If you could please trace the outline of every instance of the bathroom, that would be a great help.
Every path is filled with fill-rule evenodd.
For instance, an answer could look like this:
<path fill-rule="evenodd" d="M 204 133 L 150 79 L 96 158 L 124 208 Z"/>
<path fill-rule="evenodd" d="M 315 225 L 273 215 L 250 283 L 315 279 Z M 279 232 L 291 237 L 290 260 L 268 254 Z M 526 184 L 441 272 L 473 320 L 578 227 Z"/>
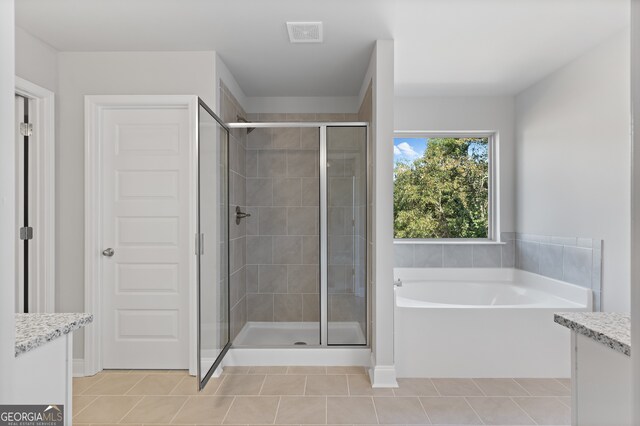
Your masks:
<path fill-rule="evenodd" d="M 34 122 L 35 150 L 33 203 L 36 223 L 20 224 L 21 162 L 2 162 L 10 172 L 1 194 L 12 208 L 2 207 L 3 236 L 15 234 L 15 226 L 35 229 L 35 239 L 2 244 L 2 268 L 16 285 L 2 295 L 3 325 L 41 313 L 85 313 L 65 350 L 69 376 L 65 404 L 76 423 L 377 424 L 576 424 L 589 405 L 609 410 L 579 399 L 575 351 L 583 353 L 580 328 L 591 315 L 620 314 L 625 325 L 633 308 L 632 229 L 631 33 L 634 26 L 629 0 L 506 3 L 500 0 L 329 2 L 257 1 L 176 3 L 19 0 L 2 0 L 15 20 L 6 43 L 12 93 Z M 423 232 L 436 201 L 400 200 L 402 174 L 421 168 L 437 143 L 471 143 L 460 162 L 478 154 L 483 183 L 471 196 L 483 218 L 471 237 L 458 222 L 446 232 Z M 632 375 L 610 385 L 629 403 Z M 198 403 L 222 404 L 202 419 Z M 632 359 L 619 341 L 624 358 L 615 364 L 631 370 Z M 165 403 L 167 412 L 150 419 L 144 414 Z M 108 415 L 109 397 L 123 402 Z M 15 145 L 2 158 L 21 158 Z M 21 244 L 38 249 L 24 257 Z"/>

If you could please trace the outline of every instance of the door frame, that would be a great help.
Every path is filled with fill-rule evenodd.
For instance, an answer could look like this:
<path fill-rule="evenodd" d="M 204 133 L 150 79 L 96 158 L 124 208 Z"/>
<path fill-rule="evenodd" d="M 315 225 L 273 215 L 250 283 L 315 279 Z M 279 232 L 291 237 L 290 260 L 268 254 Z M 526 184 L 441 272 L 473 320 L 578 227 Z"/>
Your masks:
<path fill-rule="evenodd" d="M 35 250 L 30 254 L 35 265 L 35 272 L 32 276 L 33 280 L 34 303 L 33 310 L 40 313 L 51 313 L 55 311 L 55 96 L 53 92 L 15 75 L 15 94 L 23 97 L 34 103 L 35 124 L 31 144 L 33 148 L 34 164 L 32 183 L 35 190 L 33 196 L 34 204 L 31 209 L 37 242 Z"/>
<path fill-rule="evenodd" d="M 193 95 L 87 95 L 85 99 L 85 220 L 84 228 L 85 234 L 85 256 L 84 289 L 85 311 L 94 314 L 93 323 L 84 329 L 84 375 L 93 375 L 102 370 L 102 308 L 101 291 L 103 287 L 102 278 L 102 248 L 101 234 L 103 221 L 102 212 L 102 150 L 103 142 L 101 138 L 102 123 L 100 119 L 103 111 L 108 110 L 128 109 L 144 107 L 150 109 L 183 108 L 189 111 L 189 199 L 189 233 L 195 236 L 197 231 L 197 137 L 198 125 L 197 121 L 198 97 Z M 197 365 L 197 315 L 196 302 L 197 294 L 196 255 L 189 256 L 189 301 L 188 305 L 189 325 L 189 373 L 195 376 Z M 195 255 L 188 244 L 184 249 Z"/>

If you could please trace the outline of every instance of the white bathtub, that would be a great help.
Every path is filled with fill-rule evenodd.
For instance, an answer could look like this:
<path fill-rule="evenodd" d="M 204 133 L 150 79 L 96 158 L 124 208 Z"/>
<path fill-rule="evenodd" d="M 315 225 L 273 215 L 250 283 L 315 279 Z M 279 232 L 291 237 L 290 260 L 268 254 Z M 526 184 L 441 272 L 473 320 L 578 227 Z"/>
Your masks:
<path fill-rule="evenodd" d="M 403 280 L 403 286 L 395 289 L 395 360 L 398 377 L 570 377 L 570 330 L 553 323 L 553 313 L 561 311 L 592 311 L 592 291 L 577 286 L 515 269 L 435 269 L 399 268 L 394 270 L 395 278 Z"/>

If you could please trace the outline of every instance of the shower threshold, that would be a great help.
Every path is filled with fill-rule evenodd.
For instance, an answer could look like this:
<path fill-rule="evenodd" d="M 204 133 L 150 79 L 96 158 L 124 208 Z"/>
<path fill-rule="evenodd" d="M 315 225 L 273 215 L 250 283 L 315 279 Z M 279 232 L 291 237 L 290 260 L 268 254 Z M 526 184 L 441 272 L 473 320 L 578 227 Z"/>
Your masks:
<path fill-rule="evenodd" d="M 319 324 L 315 322 L 247 322 L 233 341 L 233 347 L 290 347 L 303 348 L 320 346 L 320 333 Z M 365 343 L 365 337 L 358 322 L 329 322 L 329 337 L 331 344 L 344 345 L 354 345 Z"/>

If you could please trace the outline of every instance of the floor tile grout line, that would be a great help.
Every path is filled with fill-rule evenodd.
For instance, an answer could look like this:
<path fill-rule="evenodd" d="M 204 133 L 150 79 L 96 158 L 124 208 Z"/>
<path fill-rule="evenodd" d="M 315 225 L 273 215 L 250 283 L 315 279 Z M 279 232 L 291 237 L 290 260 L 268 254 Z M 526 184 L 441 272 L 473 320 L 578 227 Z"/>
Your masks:
<path fill-rule="evenodd" d="M 262 391 L 264 387 L 265 382 L 266 384 L 266 379 L 268 375 L 266 373 L 264 376 L 261 384 L 257 394 L 258 396 L 262 394 Z"/>
<path fill-rule="evenodd" d="M 82 395 L 86 395 L 86 392 L 102 381 L 107 377 L 108 373 L 103 373 L 104 370 L 101 370 L 103 371 L 97 373 L 93 376 L 84 376 L 87 377 L 94 377 L 98 375 L 103 376 L 100 378 L 94 383 L 81 392 Z"/>
<path fill-rule="evenodd" d="M 533 396 L 523 385 L 519 383 L 517 379 L 513 378 L 510 380 L 513 380 L 518 386 L 524 390 L 528 397 L 529 396 Z"/>
<path fill-rule="evenodd" d="M 143 374 L 142 378 L 141 378 L 128 389 L 123 395 L 124 396 L 129 396 L 128 392 L 129 392 L 135 388 L 135 386 L 136 386 L 146 378 L 149 374 Z M 135 395 L 130 395 L 133 396 Z"/>
<path fill-rule="evenodd" d="M 327 396 L 324 396 L 325 400 L 325 420 L 324 424 L 327 425 L 328 423 L 328 400 Z"/>
<path fill-rule="evenodd" d="M 282 395 L 279 395 L 278 398 L 278 403 L 276 409 L 275 415 L 274 416 L 274 420 L 272 424 L 274 424 L 275 426 L 278 417 L 279 407 L 280 409 L 280 404 L 282 400 Z"/>
<path fill-rule="evenodd" d="M 326 396 L 324 397 L 325 401 L 325 420 L 324 424 L 327 425 L 328 423 L 328 397 Z M 326 373 L 326 368 L 325 371 Z"/>
<path fill-rule="evenodd" d="M 345 374 L 345 378 L 347 383 L 347 395 L 350 396 L 351 396 L 351 393 L 349 381 L 349 375 L 347 374 Z"/>
<path fill-rule="evenodd" d="M 518 403 L 513 397 L 509 397 L 509 398 L 519 409 L 525 413 L 528 418 L 532 421 L 534 425 L 539 425 L 527 411 L 519 404 Z"/>
<path fill-rule="evenodd" d="M 555 381 L 559 383 L 562 387 L 569 390 L 570 392 L 571 388 L 569 387 L 567 387 L 563 382 L 562 383 L 559 379 L 555 378 L 554 379 Z"/>
<path fill-rule="evenodd" d="M 99 398 L 99 396 L 95 396 L 83 395 L 82 396 L 86 396 L 93 397 L 93 400 L 90 402 L 83 408 L 74 415 L 72 412 L 72 419 L 77 415 L 78 415 L 84 411 L 85 409 Z M 74 395 L 76 396 L 80 396 L 82 395 Z"/>
<path fill-rule="evenodd" d="M 173 393 L 178 387 L 181 383 L 191 376 L 187 375 L 188 376 L 184 377 L 178 381 L 174 387 L 169 391 L 168 395 L 173 395 Z"/>
<path fill-rule="evenodd" d="M 220 382 L 213 395 L 220 396 L 219 392 L 225 382 L 226 382 L 228 375 L 224 375 L 222 373 L 219 377 L 221 378 Z"/>
<path fill-rule="evenodd" d="M 429 424 L 433 424 L 427 411 L 422 402 L 421 398 L 418 396 L 417 398 L 419 403 L 423 410 L 424 414 L 425 414 L 427 419 L 429 422 Z"/>
<path fill-rule="evenodd" d="M 438 396 L 442 397 L 443 396 L 439 389 L 433 380 L 434 379 L 429 378 L 429 379 L 436 390 L 436 391 L 438 395 Z"/>
<path fill-rule="evenodd" d="M 468 397 L 462 397 L 467 404 L 476 415 L 477 417 L 480 421 L 482 425 L 484 425 L 486 424 L 483 419 L 473 406 L 470 403 L 468 399 Z"/>
<path fill-rule="evenodd" d="M 374 412 L 376 416 L 377 422 L 377 424 L 380 424 L 380 421 L 379 416 L 377 411 L 377 407 L 375 402 L 375 398 L 372 396 L 368 397 L 371 398 L 374 409 Z"/>
<path fill-rule="evenodd" d="M 193 396 L 186 396 L 186 398 L 182 405 L 180 407 L 173 416 L 168 423 L 171 424 L 182 410 L 184 407 L 192 397 Z"/>
<path fill-rule="evenodd" d="M 147 397 L 143 396 L 131 407 L 131 409 L 126 412 L 117 422 L 114 423 L 119 424 L 125 419 L 127 415 L 128 415 Z M 127 396 L 125 395 L 120 395 L 123 396 Z"/>
<path fill-rule="evenodd" d="M 222 419 L 220 423 L 222 425 L 223 425 L 232 407 L 236 400 L 237 396 L 233 396 L 233 399 L 229 405 L 228 409 L 226 410 L 225 414 Z"/>
<path fill-rule="evenodd" d="M 88 390 L 96 384 L 103 380 L 106 376 L 106 374 L 101 375 L 96 382 L 92 384 L 78 394 L 78 395 L 82 395 Z M 79 378 L 90 377 L 94 377 L 100 374 L 100 372 L 99 372 L 92 376 L 87 376 L 77 377 Z"/>

